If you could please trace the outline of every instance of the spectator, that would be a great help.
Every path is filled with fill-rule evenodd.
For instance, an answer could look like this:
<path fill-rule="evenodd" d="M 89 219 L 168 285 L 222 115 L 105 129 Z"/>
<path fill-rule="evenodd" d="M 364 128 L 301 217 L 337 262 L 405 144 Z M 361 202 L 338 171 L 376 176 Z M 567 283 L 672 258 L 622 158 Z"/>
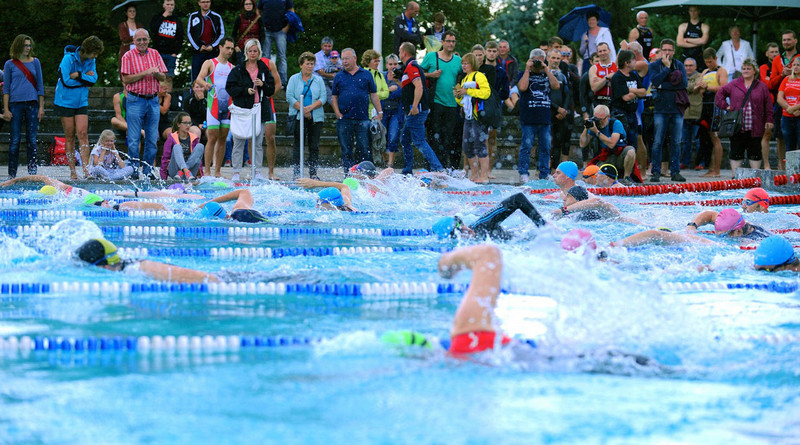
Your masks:
<path fill-rule="evenodd" d="M 554 168 L 561 162 L 569 160 L 570 148 L 570 136 L 571 128 L 570 124 L 572 95 L 567 79 L 559 67 L 562 57 L 560 50 L 555 48 L 550 50 L 547 57 L 548 64 L 548 68 L 559 83 L 559 88 L 555 88 L 550 90 L 551 130 L 551 169 Z"/>
<path fill-rule="evenodd" d="M 134 36 L 135 49 L 128 51 L 121 60 L 121 72 L 126 90 L 127 144 L 130 163 L 134 170 L 133 178 L 138 178 L 139 144 L 142 135 L 140 131 L 144 130 L 144 166 L 143 171 L 145 175 L 150 174 L 157 152 L 159 109 L 158 92 L 160 88 L 159 83 L 166 79 L 166 67 L 157 50 L 147 49 L 150 41 L 148 30 L 138 29 Z"/>
<path fill-rule="evenodd" d="M 5 62 L 4 69 L 3 98 L 4 110 L 3 119 L 10 122 L 10 136 L 8 168 L 9 179 L 15 178 L 17 173 L 19 150 L 23 119 L 26 123 L 28 175 L 35 175 L 37 171 L 37 138 L 39 123 L 44 116 L 44 97 L 43 76 L 40 61 L 34 57 L 34 43 L 32 37 L 22 34 L 16 36 L 11 45 L 9 53 L 11 59 Z"/>
<path fill-rule="evenodd" d="M 671 181 L 676 182 L 685 182 L 685 178 L 680 173 L 680 154 L 683 119 L 683 110 L 679 109 L 677 99 L 678 91 L 687 89 L 687 78 L 685 68 L 681 62 L 673 59 L 675 44 L 671 39 L 663 39 L 660 46 L 661 60 L 650 64 L 651 84 L 657 93 L 654 97 L 654 116 L 655 138 L 652 150 L 652 173 L 651 182 L 659 182 L 661 167 L 661 150 L 668 135 L 670 144 L 670 165 Z"/>
<path fill-rule="evenodd" d="M 205 86 L 195 80 L 192 83 L 192 93 L 184 102 L 182 109 L 190 115 L 192 121 L 191 132 L 201 138 L 207 127 L 207 104 L 206 91 Z"/>
<path fill-rule="evenodd" d="M 158 100 L 159 98 L 159 121 L 158 128 L 160 137 L 165 140 L 171 132 L 171 123 L 168 115 L 172 102 L 172 94 L 171 89 L 167 84 L 166 80 L 159 83 Z"/>
<path fill-rule="evenodd" d="M 399 56 L 404 65 L 403 75 L 401 82 L 402 94 L 401 98 L 405 120 L 401 138 L 401 143 L 403 148 L 404 166 L 402 174 L 413 174 L 413 151 L 412 142 L 421 153 L 429 165 L 431 171 L 440 171 L 444 169 L 426 139 L 425 122 L 429 114 L 429 93 L 422 69 L 414 59 L 414 55 L 416 51 L 415 46 L 409 42 L 403 42 L 400 46 Z"/>
<path fill-rule="evenodd" d="M 688 11 L 690 17 L 688 22 L 681 23 L 679 26 L 676 40 L 679 47 L 683 48 L 682 55 L 682 61 L 689 57 L 694 58 L 698 65 L 698 70 L 701 71 L 706 68 L 705 64 L 700 60 L 703 60 L 703 47 L 708 43 L 710 35 L 710 29 L 709 25 L 702 22 L 700 18 L 700 8 L 697 6 L 689 6 Z"/>
<path fill-rule="evenodd" d="M 654 45 L 654 35 L 651 29 L 647 27 L 648 19 L 649 17 L 646 11 L 641 10 L 636 14 L 637 26 L 632 29 L 629 33 L 627 42 L 638 42 L 642 48 L 642 54 L 649 54 Z"/>
<path fill-rule="evenodd" d="M 264 29 L 262 26 L 260 11 L 256 7 L 256 0 L 243 0 L 241 4 L 242 11 L 236 18 L 233 25 L 234 53 L 232 57 L 232 61 L 235 65 L 244 61 L 244 57 L 242 53 L 246 42 L 251 39 L 255 39 L 261 42 L 264 38 Z"/>
<path fill-rule="evenodd" d="M 293 179 L 297 179 L 300 175 L 300 137 L 307 138 L 309 157 L 306 162 L 309 170 L 309 177 L 313 179 L 319 179 L 317 175 L 319 144 L 324 118 L 323 106 L 326 102 L 327 95 L 324 83 L 320 77 L 314 75 L 314 68 L 316 64 L 315 56 L 309 52 L 304 52 L 299 58 L 300 72 L 292 76 L 289 80 L 286 91 L 286 99 L 289 104 L 289 119 L 304 120 L 304 132 L 301 136 L 299 122 L 294 128 L 293 136 L 294 140 L 293 151 Z M 302 95 L 302 104 L 299 100 Z"/>
<path fill-rule="evenodd" d="M 287 33 L 290 27 L 288 19 L 285 15 L 289 12 L 294 12 L 294 5 L 292 0 L 259 0 L 257 6 L 261 13 L 261 17 L 264 28 L 264 35 L 262 43 L 263 57 L 269 59 L 272 54 L 272 43 L 275 42 L 276 52 L 276 58 L 277 70 L 279 74 L 282 86 L 287 83 L 287 64 L 286 59 Z"/>
<path fill-rule="evenodd" d="M 132 166 L 126 165 L 115 146 L 115 135 L 113 130 L 103 130 L 95 147 L 91 150 L 90 159 L 91 167 L 89 171 L 90 175 L 99 178 L 109 180 L 118 180 L 126 178 L 132 175 L 134 170 Z"/>
<path fill-rule="evenodd" d="M 395 18 L 393 28 L 394 31 L 393 44 L 394 53 L 399 54 L 400 45 L 405 42 L 409 42 L 415 45 L 415 47 L 422 45 L 423 41 L 422 35 L 419 29 L 418 23 L 415 17 L 418 15 L 420 8 L 419 4 L 413 1 L 407 3 L 405 11 Z"/>
<path fill-rule="evenodd" d="M 388 98 L 390 92 L 383 74 L 378 69 L 380 63 L 381 55 L 375 50 L 370 49 L 365 51 L 362 55 L 361 65 L 365 69 L 372 75 L 376 85 L 378 99 L 381 100 Z M 370 104 L 368 112 L 370 118 L 375 117 L 375 108 Z"/>
<path fill-rule="evenodd" d="M 701 163 L 699 148 L 698 131 L 700 128 L 700 118 L 702 113 L 704 88 L 699 83 L 702 79 L 702 74 L 697 71 L 697 64 L 695 60 L 691 58 L 686 58 L 684 64 L 687 74 L 687 90 L 689 94 L 689 105 L 684 114 L 682 138 L 682 168 L 690 168 L 692 162 L 693 154 L 697 153 L 697 166 Z"/>
<path fill-rule="evenodd" d="M 438 51 L 441 47 L 444 38 L 444 34 L 447 30 L 444 25 L 446 19 L 444 14 L 441 11 L 434 14 L 433 19 L 433 25 L 426 30 L 425 35 L 426 37 L 425 46 L 429 53 Z M 428 41 L 432 39 L 432 43 Z"/>
<path fill-rule="evenodd" d="M 127 93 L 124 88 L 121 92 L 115 94 L 112 98 L 112 102 L 115 114 L 110 121 L 112 128 L 117 131 L 121 138 L 127 139 L 127 128 L 126 111 Z"/>
<path fill-rule="evenodd" d="M 191 132 L 192 120 L 187 112 L 178 112 L 172 124 L 171 132 L 165 140 L 161 162 L 160 175 L 163 180 L 170 178 L 188 181 L 201 174 L 201 168 L 203 164 L 204 145 L 200 143 L 200 137 Z"/>
<path fill-rule="evenodd" d="M 593 104 L 594 100 L 594 94 L 591 88 L 589 74 L 589 70 L 585 70 L 582 75 L 579 82 L 580 113 L 584 119 L 588 119 L 592 115 L 594 106 Z M 591 55 L 592 65 L 598 64 L 600 59 L 596 52 Z"/>
<path fill-rule="evenodd" d="M 777 153 L 785 153 L 785 146 L 780 123 L 781 123 L 782 109 L 777 101 L 777 90 L 771 86 L 770 78 L 772 63 L 775 58 L 780 56 L 779 45 L 773 41 L 767 44 L 765 54 L 767 61 L 759 67 L 760 80 L 768 85 L 773 98 L 774 104 L 773 114 L 774 124 L 771 130 L 765 132 L 761 142 L 762 152 L 762 156 L 764 163 L 764 169 L 771 170 L 770 159 L 770 141 L 774 133 L 776 137 Z"/>
<path fill-rule="evenodd" d="M 785 149 L 790 151 L 800 149 L 800 58 L 794 58 L 791 63 L 791 74 L 785 77 L 780 86 L 777 100 L 782 109 L 782 130 L 784 135 Z"/>
<path fill-rule="evenodd" d="M 510 46 L 507 40 L 500 40 L 498 43 L 498 56 L 497 60 L 499 65 L 503 67 L 506 71 L 510 78 L 518 73 L 518 60 L 514 56 L 510 54 Z"/>
<path fill-rule="evenodd" d="M 179 54 L 183 44 L 184 32 L 181 17 L 174 15 L 175 0 L 164 0 L 162 5 L 164 10 L 162 14 L 153 17 L 150 24 L 150 32 L 153 37 L 153 48 L 159 52 L 167 69 L 166 73 L 168 86 L 171 92 L 173 86 L 172 82 L 175 72 L 178 52 Z"/>
<path fill-rule="evenodd" d="M 328 103 L 331 103 L 333 81 L 335 75 L 344 69 L 341 60 L 340 53 L 334 50 L 330 52 L 330 57 L 321 70 L 327 74 L 334 76 L 332 77 L 324 77 L 328 98 Z"/>
<path fill-rule="evenodd" d="M 194 81 L 208 91 L 208 106 L 206 115 L 207 129 L 207 144 L 204 154 L 205 159 L 204 168 L 204 175 L 211 175 L 212 162 L 214 167 L 214 176 L 220 177 L 225 149 L 225 144 L 230 127 L 230 118 L 229 107 L 232 102 L 231 97 L 226 88 L 229 76 L 234 66 L 229 60 L 234 50 L 234 39 L 226 35 L 220 42 L 218 56 L 204 62 Z"/>
<path fill-rule="evenodd" d="M 601 43 L 605 43 L 608 47 L 609 51 L 609 60 L 613 63 L 616 59 L 616 52 L 611 34 L 608 28 L 599 26 L 599 13 L 595 12 L 590 12 L 587 16 L 587 22 L 589 29 L 583 36 L 581 40 L 580 52 L 583 56 L 584 61 L 583 63 L 582 72 L 586 72 L 590 66 L 590 55 L 596 52 L 600 55 L 599 47 Z M 606 64 L 609 62 L 601 62 Z"/>
<path fill-rule="evenodd" d="M 636 112 L 637 122 L 636 140 L 632 140 L 631 144 L 635 146 L 637 153 L 637 163 L 641 171 L 646 171 L 648 158 L 647 147 L 644 141 L 643 132 L 642 118 L 645 108 L 645 102 L 647 98 L 647 92 L 649 84 L 649 76 L 646 85 L 644 79 L 648 76 L 649 68 L 649 63 L 642 51 L 642 45 L 637 41 L 633 41 L 627 45 L 628 49 L 634 53 L 634 70 L 642 80 L 642 87 L 645 92 L 645 96 L 637 100 L 637 108 Z"/>
<path fill-rule="evenodd" d="M 782 33 L 782 45 L 785 51 L 778 57 L 774 58 L 769 80 L 769 86 L 772 91 L 776 91 L 782 83 L 783 79 L 791 74 L 791 62 L 800 55 L 797 51 L 797 40 L 796 33 L 791 30 L 784 30 Z M 779 143 L 777 147 L 778 169 L 782 169 L 784 166 L 785 148 Z M 782 128 L 782 117 L 777 117 L 778 121 L 777 126 Z M 782 113 L 776 113 L 777 116 L 782 116 Z"/>
<path fill-rule="evenodd" d="M 456 129 L 459 120 L 458 107 L 453 91 L 461 68 L 461 57 L 455 54 L 456 34 L 449 30 L 444 32 L 442 48 L 439 52 L 427 53 L 421 65 L 429 82 L 434 82 L 433 98 L 428 125 L 434 152 L 445 167 L 456 169 L 460 167 L 460 158 L 461 150 Z M 385 113 L 390 112 L 384 108 Z"/>
<path fill-rule="evenodd" d="M 191 79 L 196 79 L 204 63 L 217 55 L 217 47 L 225 35 L 225 30 L 222 17 L 218 13 L 211 11 L 211 0 L 198 0 L 199 11 L 192 12 L 189 16 L 187 33 L 189 41 L 194 51 L 192 56 L 191 73 Z"/>
<path fill-rule="evenodd" d="M 275 138 L 277 122 L 273 96 L 281 90 L 285 84 L 281 79 L 275 64 L 271 62 L 271 59 L 262 56 L 261 60 L 267 67 L 272 75 L 275 86 L 273 94 L 268 96 L 263 106 L 269 107 L 269 117 L 264 124 L 264 137 L 267 147 L 266 153 L 268 168 L 268 176 L 270 180 L 280 180 L 275 174 L 274 170 L 277 154 L 277 150 Z"/>
<path fill-rule="evenodd" d="M 741 130 L 730 138 L 731 151 L 730 156 L 733 178 L 737 168 L 741 167 L 744 158 L 745 150 L 749 160 L 750 168 L 760 169 L 762 155 L 760 143 L 765 128 L 773 128 L 773 106 L 772 99 L 767 86 L 757 78 L 758 66 L 754 59 L 748 57 L 741 65 L 742 75 L 721 88 L 716 95 L 716 106 L 724 111 L 742 110 L 743 116 Z M 745 97 L 750 90 L 749 97 L 745 104 Z"/>
<path fill-rule="evenodd" d="M 95 58 L 104 51 L 103 42 L 96 36 L 91 36 L 83 40 L 80 48 L 70 45 L 65 48 L 65 54 L 59 66 L 59 79 L 56 85 L 54 101 L 54 111 L 60 116 L 65 138 L 65 148 L 70 170 L 70 176 L 72 180 L 78 179 L 75 167 L 75 150 L 74 146 L 76 134 L 80 145 L 81 161 L 84 172 L 84 176 L 88 176 L 88 168 L 90 147 L 88 140 L 88 88 L 96 83 L 98 78 L 96 71 Z"/>
<path fill-rule="evenodd" d="M 315 73 L 323 79 L 327 92 L 327 103 L 330 103 L 332 83 L 336 73 L 342 70 L 339 60 L 339 53 L 333 50 L 334 40 L 327 36 L 322 39 L 321 48 L 315 55 L 316 62 L 314 68 Z M 336 63 L 331 63 L 332 56 L 335 52 Z"/>
<path fill-rule="evenodd" d="M 717 63 L 726 69 L 730 80 L 737 78 L 741 75 L 741 66 L 744 60 L 749 58 L 754 59 L 755 55 L 748 41 L 740 39 L 740 29 L 738 25 L 734 25 L 730 27 L 729 32 L 731 39 L 723 42 L 717 54 Z"/>
<path fill-rule="evenodd" d="M 371 155 L 368 135 L 369 121 L 368 106 L 370 102 L 378 111 L 377 118 L 382 118 L 383 114 L 377 95 L 377 89 L 372 76 L 365 70 L 359 67 L 356 62 L 356 53 L 351 47 L 342 51 L 342 58 L 343 70 L 335 76 L 332 89 L 332 107 L 337 119 L 336 125 L 338 138 L 342 153 L 342 164 L 345 174 L 349 173 L 349 168 L 353 165 L 366 160 L 371 161 Z M 355 138 L 355 155 L 358 162 L 353 162 L 353 138 Z"/>
<path fill-rule="evenodd" d="M 702 176 L 706 177 L 720 177 L 721 163 L 723 152 L 722 144 L 717 134 L 721 115 L 720 110 L 714 105 L 716 92 L 728 83 L 728 73 L 724 68 L 717 65 L 716 51 L 712 48 L 707 48 L 703 52 L 706 68 L 703 72 L 703 78 L 699 83 L 705 91 L 703 98 L 704 105 L 703 112 L 701 119 L 709 123 L 709 130 L 708 132 L 712 146 L 712 157 L 708 172 Z"/>
<path fill-rule="evenodd" d="M 611 60 L 611 51 L 609 46 L 604 41 L 597 44 L 597 54 L 600 60 L 599 63 L 593 65 L 588 69 L 591 89 L 594 97 L 593 106 L 602 105 L 610 106 L 611 102 L 611 80 L 618 69 L 617 64 Z"/>
<path fill-rule="evenodd" d="M 120 60 L 125 53 L 135 48 L 133 37 L 136 30 L 145 27 L 136 18 L 137 12 L 137 8 L 135 4 L 131 4 L 126 7 L 126 20 L 118 24 L 118 34 L 121 41 L 121 44 L 119 52 L 119 58 Z"/>
<path fill-rule="evenodd" d="M 640 98 L 644 97 L 646 92 L 638 73 L 634 70 L 635 54 L 629 50 L 621 50 L 618 56 L 619 69 L 610 82 L 612 95 L 611 106 L 612 115 L 617 116 L 622 122 L 626 131 L 625 139 L 632 145 L 638 143 L 638 119 L 637 112 Z M 626 178 L 630 175 L 626 175 L 622 178 Z"/>
<path fill-rule="evenodd" d="M 474 53 L 468 53 L 463 56 L 461 66 L 465 75 L 460 84 L 460 88 L 456 87 L 454 93 L 458 104 L 462 106 L 465 120 L 463 128 L 462 148 L 471 168 L 470 180 L 475 182 L 488 183 L 488 174 L 489 160 L 486 146 L 487 132 L 487 127 L 479 122 L 478 117 L 480 100 L 484 102 L 491 96 L 491 88 L 485 75 L 478 70 L 479 63 Z M 478 176 L 479 163 L 481 176 Z"/>
<path fill-rule="evenodd" d="M 275 118 L 271 97 L 280 83 L 278 75 L 274 65 L 267 66 L 262 57 L 259 41 L 252 39 L 246 42 L 245 47 L 246 61 L 238 65 L 231 70 L 226 85 L 226 89 L 231 98 L 234 105 L 243 108 L 251 109 L 260 103 L 260 122 L 274 122 Z M 264 178 L 260 170 L 263 165 L 263 143 L 265 132 L 261 127 L 252 146 L 251 161 L 256 169 L 255 177 L 251 180 L 263 180 Z M 233 181 L 239 181 L 243 160 L 244 144 L 251 139 L 234 137 L 232 155 Z"/>
<path fill-rule="evenodd" d="M 498 44 L 494 41 L 486 42 L 484 63 L 486 71 L 491 71 L 491 67 L 494 67 L 494 82 L 490 84 L 493 90 L 494 97 L 491 98 L 492 101 L 500 101 L 499 104 L 493 105 L 498 109 L 502 110 L 502 105 L 509 97 L 509 82 L 508 75 L 503 67 L 497 63 L 498 49 Z M 489 155 L 489 179 L 496 179 L 491 173 L 494 165 L 494 160 L 497 154 L 497 133 L 501 128 L 503 121 L 502 111 L 500 111 L 492 122 L 489 123 L 489 127 L 487 143 L 487 147 Z"/>
<path fill-rule="evenodd" d="M 645 156 L 641 157 L 637 150 L 637 162 L 642 173 L 647 171 L 649 153 L 651 152 L 654 140 L 654 122 L 653 89 L 650 81 L 651 75 L 648 64 L 660 60 L 661 56 L 660 49 L 654 47 L 648 56 L 649 63 L 647 63 L 648 70 L 646 75 L 642 77 L 643 86 L 646 90 L 645 96 L 642 102 L 642 107 L 640 115 L 641 119 L 641 131 L 642 141 L 645 146 Z"/>
<path fill-rule="evenodd" d="M 387 131 L 387 146 L 384 155 L 387 168 L 392 168 L 395 156 L 398 151 L 398 146 L 400 142 L 401 131 L 404 125 L 404 115 L 401 102 L 402 90 L 399 78 L 395 76 L 395 71 L 399 68 L 400 62 L 398 56 L 394 54 L 391 54 L 385 58 L 386 70 L 385 75 L 390 94 L 388 98 L 381 102 L 383 112 L 384 110 L 383 124 Z"/>
<path fill-rule="evenodd" d="M 517 77 L 516 84 L 520 93 L 520 123 L 522 131 L 518 168 L 521 183 L 526 183 L 529 179 L 529 171 L 530 153 L 534 143 L 534 139 L 538 140 L 538 163 L 539 179 L 546 179 L 550 173 L 551 127 L 551 103 L 550 94 L 551 90 L 560 88 L 559 81 L 547 67 L 545 63 L 545 54 L 543 50 L 533 49 L 524 69 Z"/>
<path fill-rule="evenodd" d="M 604 164 L 614 165 L 618 172 L 623 172 L 623 178 L 630 182 L 642 182 L 636 161 L 635 149 L 627 143 L 625 130 L 624 126 L 620 120 L 611 118 L 608 106 L 600 105 L 594 108 L 593 118 L 586 121 L 584 125 L 584 129 L 580 137 L 580 147 L 587 147 L 592 139 L 597 139 L 601 151 L 587 164 L 600 166 Z"/>

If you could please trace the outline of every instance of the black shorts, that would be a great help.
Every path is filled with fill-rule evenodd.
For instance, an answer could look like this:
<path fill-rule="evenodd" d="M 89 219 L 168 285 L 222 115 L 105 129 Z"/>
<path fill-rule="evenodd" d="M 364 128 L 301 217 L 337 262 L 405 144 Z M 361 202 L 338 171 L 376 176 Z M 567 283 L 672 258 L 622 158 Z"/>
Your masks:
<path fill-rule="evenodd" d="M 54 111 L 57 117 L 73 117 L 79 115 L 88 115 L 88 106 L 77 108 L 67 108 L 56 105 L 54 105 Z"/>
<path fill-rule="evenodd" d="M 739 133 L 730 138 L 730 144 L 731 148 L 730 155 L 730 160 L 742 161 L 746 150 L 748 159 L 752 161 L 758 161 L 762 160 L 761 147 L 761 138 L 751 136 L 751 131 L 747 131 L 745 132 Z"/>

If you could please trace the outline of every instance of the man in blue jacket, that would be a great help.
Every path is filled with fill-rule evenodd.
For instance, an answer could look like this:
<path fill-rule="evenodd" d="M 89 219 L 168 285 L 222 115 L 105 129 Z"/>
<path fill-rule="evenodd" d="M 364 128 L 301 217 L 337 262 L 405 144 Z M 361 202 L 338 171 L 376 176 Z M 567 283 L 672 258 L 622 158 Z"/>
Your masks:
<path fill-rule="evenodd" d="M 652 149 L 651 164 L 651 182 L 660 182 L 661 168 L 661 151 L 668 133 L 670 140 L 670 162 L 671 180 L 675 182 L 685 182 L 686 180 L 680 173 L 680 151 L 682 135 L 683 115 L 676 102 L 676 93 L 680 90 L 686 91 L 688 83 L 685 67 L 680 61 L 674 59 L 675 42 L 670 39 L 662 39 L 660 46 L 661 59 L 650 63 L 649 70 L 653 94 L 655 138 Z"/>
<path fill-rule="evenodd" d="M 261 11 L 261 18 L 264 29 L 262 49 L 265 58 L 270 58 L 272 53 L 272 43 L 274 42 L 276 49 L 275 53 L 277 69 L 283 86 L 287 84 L 287 64 L 286 59 L 287 37 L 287 33 L 290 27 L 289 21 L 286 15 L 289 12 L 294 12 L 293 0 L 258 0 L 257 9 Z"/>
<path fill-rule="evenodd" d="M 205 61 L 216 57 L 218 45 L 225 34 L 224 22 L 218 13 L 211 11 L 211 0 L 199 0 L 198 4 L 201 10 L 190 13 L 188 20 L 188 28 L 187 32 L 190 43 L 194 51 L 192 58 L 192 62 L 191 79 L 196 79 Z"/>

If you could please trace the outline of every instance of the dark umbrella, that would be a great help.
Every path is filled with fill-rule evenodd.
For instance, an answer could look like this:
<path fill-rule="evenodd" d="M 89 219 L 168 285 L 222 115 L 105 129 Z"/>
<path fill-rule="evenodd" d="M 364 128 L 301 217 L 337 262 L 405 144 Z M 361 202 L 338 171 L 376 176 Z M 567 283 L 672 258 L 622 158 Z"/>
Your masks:
<path fill-rule="evenodd" d="M 164 11 L 161 4 L 153 0 L 127 0 L 111 8 L 108 24 L 116 30 L 120 23 L 127 20 L 126 12 L 129 5 L 136 6 L 137 10 L 136 20 L 147 27 L 148 27 L 153 16 Z"/>
<path fill-rule="evenodd" d="M 563 38 L 572 41 L 580 41 L 584 33 L 588 32 L 587 15 L 591 12 L 597 12 L 599 15 L 599 26 L 605 27 L 609 27 L 611 18 L 611 13 L 596 5 L 592 4 L 587 6 L 577 7 L 573 9 L 568 13 L 559 19 L 558 35 Z"/>

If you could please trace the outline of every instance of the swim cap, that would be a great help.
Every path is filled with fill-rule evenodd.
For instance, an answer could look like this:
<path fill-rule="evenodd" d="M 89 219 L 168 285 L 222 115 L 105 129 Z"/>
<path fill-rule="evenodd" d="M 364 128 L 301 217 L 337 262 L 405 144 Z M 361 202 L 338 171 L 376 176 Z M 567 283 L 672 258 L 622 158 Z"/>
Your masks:
<path fill-rule="evenodd" d="M 39 191 L 40 194 L 44 195 L 51 196 L 57 193 L 57 189 L 54 187 L 50 185 L 44 185 Z"/>
<path fill-rule="evenodd" d="M 211 184 L 215 188 L 227 188 L 229 187 L 228 183 L 227 183 L 223 181 L 217 181 Z"/>
<path fill-rule="evenodd" d="M 581 186 L 574 186 L 569 189 L 567 193 L 572 196 L 578 201 L 587 200 L 589 197 L 587 189 Z"/>
<path fill-rule="evenodd" d="M 117 264 L 121 262 L 116 246 L 113 243 L 101 238 L 89 240 L 80 246 L 75 252 L 78 258 L 87 263 L 100 266 Z"/>
<path fill-rule="evenodd" d="M 365 175 L 369 177 L 374 177 L 377 173 L 376 167 L 373 162 L 369 161 L 364 161 L 351 167 L 349 171 L 353 173 L 360 173 Z"/>
<path fill-rule="evenodd" d="M 718 232 L 727 232 L 745 227 L 745 222 L 743 217 L 736 209 L 729 208 L 721 211 L 717 216 L 715 223 L 715 230 Z"/>
<path fill-rule="evenodd" d="M 567 251 L 573 251 L 583 246 L 587 248 L 584 252 L 594 252 L 597 248 L 596 242 L 591 232 L 585 229 L 573 229 L 564 236 L 561 241 L 561 248 Z"/>
<path fill-rule="evenodd" d="M 180 190 L 181 192 L 185 192 L 185 186 L 181 183 L 176 183 L 171 185 L 167 188 L 170 190 Z"/>
<path fill-rule="evenodd" d="M 765 209 L 768 209 L 770 204 L 769 200 L 769 196 L 767 192 L 762 188 L 754 188 L 747 191 L 744 198 L 756 202 L 760 205 Z"/>
<path fill-rule="evenodd" d="M 97 205 L 98 207 L 104 200 L 104 199 L 96 194 L 90 193 L 84 198 L 83 204 L 87 206 Z"/>
<path fill-rule="evenodd" d="M 789 263 L 796 255 L 792 246 L 786 239 L 780 236 L 770 236 L 762 241 L 754 253 L 754 264 L 757 266 L 775 266 Z"/>
<path fill-rule="evenodd" d="M 318 195 L 319 200 L 326 203 L 339 207 L 345 205 L 341 192 L 337 188 L 333 187 L 329 187 L 320 191 Z"/>
<path fill-rule="evenodd" d="M 576 163 L 571 161 L 565 161 L 558 164 L 557 170 L 559 170 L 564 174 L 574 180 L 578 174 L 578 168 Z"/>
<path fill-rule="evenodd" d="M 444 238 L 451 237 L 455 228 L 457 224 L 456 218 L 453 216 L 447 216 L 440 219 L 433 225 L 432 229 L 434 233 L 440 238 Z"/>
<path fill-rule="evenodd" d="M 357 190 L 359 187 L 359 182 L 355 178 L 349 177 L 344 179 L 342 183 L 347 186 L 352 190 Z"/>
<path fill-rule="evenodd" d="M 228 216 L 226 212 L 219 203 L 213 201 L 204 205 L 201 211 L 202 216 L 208 218 L 218 218 L 222 219 Z"/>
<path fill-rule="evenodd" d="M 616 167 L 614 165 L 610 164 L 605 164 L 600 167 L 599 171 L 600 173 L 609 177 L 615 180 L 618 178 L 618 171 Z"/>
<path fill-rule="evenodd" d="M 596 165 L 590 165 L 586 167 L 582 173 L 583 178 L 586 179 L 592 177 L 597 174 L 597 172 L 601 169 Z"/>
<path fill-rule="evenodd" d="M 381 342 L 390 345 L 399 347 L 412 346 L 417 346 L 432 350 L 432 345 L 430 341 L 428 341 L 424 335 L 408 330 L 400 330 L 398 331 L 388 331 L 381 336 Z"/>

